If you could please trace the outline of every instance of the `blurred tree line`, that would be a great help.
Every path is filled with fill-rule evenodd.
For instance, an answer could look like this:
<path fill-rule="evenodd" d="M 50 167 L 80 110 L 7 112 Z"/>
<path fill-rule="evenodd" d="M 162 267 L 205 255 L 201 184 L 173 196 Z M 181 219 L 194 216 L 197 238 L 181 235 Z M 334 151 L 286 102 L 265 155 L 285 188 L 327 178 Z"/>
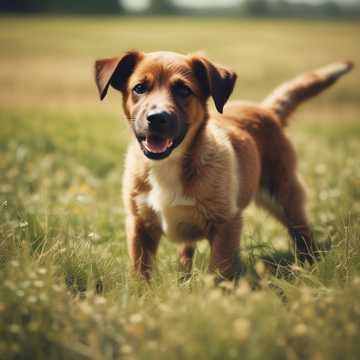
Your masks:
<path fill-rule="evenodd" d="M 334 17 L 354 14 L 353 12 L 354 8 L 348 6 L 344 7 L 339 5 L 337 2 L 329 0 L 319 4 L 312 4 L 309 2 L 290 3 L 285 0 L 244 0 L 240 6 L 240 11 L 245 16 L 262 16 L 291 17 Z M 357 10 L 359 16 L 360 14 L 359 7 Z"/>
<path fill-rule="evenodd" d="M 73 14 L 71 13 L 80 14 L 99 14 L 114 13 L 114 14 L 123 12 L 123 8 L 118 0 L 0 0 L 0 12 L 19 13 L 64 13 Z"/>
<path fill-rule="evenodd" d="M 201 9 L 197 8 L 188 7 L 177 5 L 181 2 L 176 2 L 172 0 L 150 0 L 148 8 L 140 14 L 163 15 L 228 16 L 251 17 L 300 17 L 305 18 L 334 17 L 360 17 L 360 0 L 358 5 L 351 5 L 341 6 L 333 0 L 329 0 L 319 4 L 312 4 L 308 2 L 304 2 L 290 3 L 286 0 L 242 0 L 238 6 L 218 8 L 206 7 Z M 121 0 L 0 0 L 0 12 L 5 13 L 47 13 L 70 14 L 122 14 L 126 13 L 126 9 L 122 4 Z"/>

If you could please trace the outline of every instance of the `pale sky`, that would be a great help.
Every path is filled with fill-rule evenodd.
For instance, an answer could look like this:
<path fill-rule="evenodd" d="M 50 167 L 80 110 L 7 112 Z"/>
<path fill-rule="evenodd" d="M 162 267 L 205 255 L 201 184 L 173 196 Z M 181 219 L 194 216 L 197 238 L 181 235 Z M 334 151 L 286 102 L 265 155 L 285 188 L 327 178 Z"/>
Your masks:
<path fill-rule="evenodd" d="M 243 0 L 173 0 L 174 4 L 181 5 L 192 8 L 215 7 L 229 7 L 238 5 Z M 120 0 L 125 7 L 127 9 L 131 11 L 138 11 L 145 10 L 150 4 L 151 0 Z M 300 2 L 314 4 L 324 3 L 329 0 L 287 0 L 290 2 Z M 342 4 L 360 4 L 360 0 L 332 0 L 335 2 Z"/>

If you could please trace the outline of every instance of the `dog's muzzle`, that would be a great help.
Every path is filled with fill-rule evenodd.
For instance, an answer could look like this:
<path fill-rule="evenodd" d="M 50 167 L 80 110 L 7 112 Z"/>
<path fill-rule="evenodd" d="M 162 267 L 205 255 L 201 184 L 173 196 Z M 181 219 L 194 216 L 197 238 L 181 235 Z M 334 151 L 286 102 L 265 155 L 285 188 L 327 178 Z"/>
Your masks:
<path fill-rule="evenodd" d="M 178 146 L 183 139 L 186 132 L 179 124 L 179 122 L 175 114 L 167 111 L 150 111 L 147 116 L 147 123 L 146 130 L 142 136 L 138 136 L 138 140 L 145 155 L 149 158 L 155 160 L 163 159 L 170 155 L 173 149 Z"/>

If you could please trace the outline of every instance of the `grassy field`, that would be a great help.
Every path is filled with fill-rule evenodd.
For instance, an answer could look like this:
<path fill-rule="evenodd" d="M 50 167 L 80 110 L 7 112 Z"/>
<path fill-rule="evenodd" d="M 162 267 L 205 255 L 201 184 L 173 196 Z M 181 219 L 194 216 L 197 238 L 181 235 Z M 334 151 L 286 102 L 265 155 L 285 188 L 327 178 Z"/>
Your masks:
<path fill-rule="evenodd" d="M 188 283 L 178 285 L 176 246 L 164 238 L 158 255 L 156 271 L 151 287 L 132 278 L 129 272 L 123 223 L 124 219 L 120 195 L 123 157 L 130 135 L 121 111 L 121 96 L 114 92 L 103 103 L 99 102 L 93 81 L 92 66 L 94 59 L 118 54 L 130 48 L 149 50 L 165 49 L 186 52 L 204 50 L 212 60 L 232 66 L 239 75 L 234 98 L 260 100 L 277 84 L 303 71 L 343 58 L 360 59 L 359 24 L 336 22 L 237 21 L 216 19 L 54 18 L 2 18 L 0 24 L 0 359 L 294 359 L 358 359 L 360 351 L 360 71 L 356 69 L 333 88 L 307 104 L 293 117 L 289 132 L 299 153 L 301 173 L 308 188 L 309 212 L 317 240 L 332 247 L 317 264 L 302 268 L 279 261 L 279 257 L 289 258 L 290 242 L 284 229 L 256 207 L 250 207 L 246 213 L 242 242 L 242 255 L 248 270 L 236 288 L 229 282 L 215 288 L 206 270 L 208 258 L 207 243 L 200 243 L 196 254 L 194 276 Z"/>

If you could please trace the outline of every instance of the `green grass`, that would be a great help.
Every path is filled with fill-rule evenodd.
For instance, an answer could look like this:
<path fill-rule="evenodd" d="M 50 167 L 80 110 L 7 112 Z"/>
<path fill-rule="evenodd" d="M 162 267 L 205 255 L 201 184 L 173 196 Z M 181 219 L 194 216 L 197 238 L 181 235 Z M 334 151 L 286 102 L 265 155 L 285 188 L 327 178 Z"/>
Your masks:
<path fill-rule="evenodd" d="M 230 65 L 238 72 L 239 80 L 233 98 L 261 99 L 277 84 L 301 71 L 342 58 L 360 59 L 359 24 L 340 22 L 248 22 L 231 20 L 201 19 L 81 18 L 2 18 L 0 24 L 0 169 L 0 359 L 7 359 L 266 359 L 357 359 L 360 349 L 360 141 L 360 72 L 356 69 L 332 89 L 307 104 L 294 116 L 289 132 L 300 157 L 300 171 L 308 188 L 309 212 L 318 241 L 332 247 L 314 267 L 287 266 L 277 261 L 281 253 L 287 256 L 291 247 L 285 230 L 265 213 L 254 207 L 247 209 L 242 240 L 242 256 L 249 270 L 236 288 L 227 282 L 216 288 L 207 274 L 208 249 L 205 242 L 200 243 L 196 254 L 194 276 L 187 284 L 178 285 L 176 246 L 165 239 L 161 243 L 153 283 L 149 286 L 129 275 L 121 196 L 121 177 L 124 154 L 130 135 L 120 109 L 120 95 L 113 93 L 103 104 L 98 101 L 90 67 L 95 58 L 114 55 L 129 48 L 148 50 L 165 49 L 187 52 L 201 49 L 218 62 Z"/>

